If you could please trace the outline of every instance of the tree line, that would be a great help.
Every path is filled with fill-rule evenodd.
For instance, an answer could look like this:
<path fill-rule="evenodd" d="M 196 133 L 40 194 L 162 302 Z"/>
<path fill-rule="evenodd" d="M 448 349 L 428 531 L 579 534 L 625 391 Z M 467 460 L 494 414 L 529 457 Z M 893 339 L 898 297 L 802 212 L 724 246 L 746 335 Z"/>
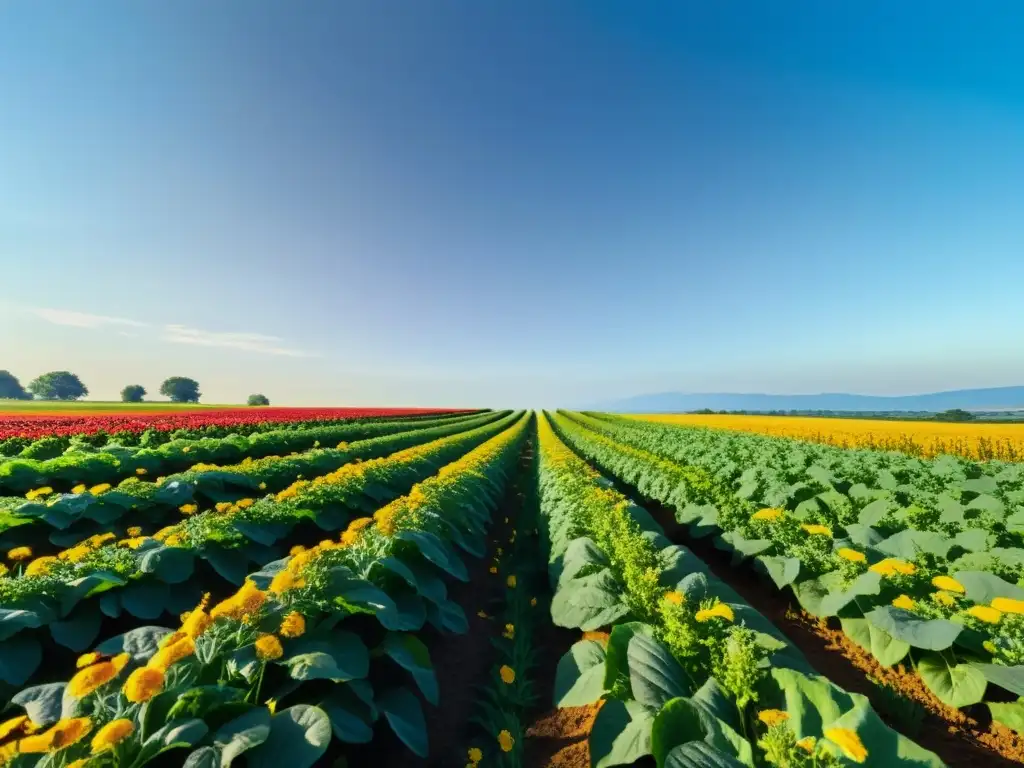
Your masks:
<path fill-rule="evenodd" d="M 17 377 L 5 370 L 0 370 L 0 399 L 27 400 L 37 399 L 42 400 L 73 401 L 88 395 L 89 390 L 77 375 L 68 371 L 55 371 L 43 373 L 23 388 Z M 175 376 L 166 379 L 160 386 L 159 393 L 176 403 L 198 403 L 202 394 L 197 381 L 189 377 Z M 121 401 L 129 403 L 143 402 L 148 393 L 144 386 L 130 383 L 121 390 Z M 263 394 L 253 394 L 248 397 L 247 404 L 251 406 L 270 406 L 270 400 Z"/>

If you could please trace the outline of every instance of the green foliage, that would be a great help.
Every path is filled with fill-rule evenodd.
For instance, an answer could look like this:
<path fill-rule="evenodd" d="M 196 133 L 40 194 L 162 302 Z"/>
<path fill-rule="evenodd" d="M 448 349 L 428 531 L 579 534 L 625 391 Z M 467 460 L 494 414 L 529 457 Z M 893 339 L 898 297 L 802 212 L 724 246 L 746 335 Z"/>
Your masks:
<path fill-rule="evenodd" d="M 17 378 L 8 371 L 4 370 L 0 370 L 0 399 L 28 400 L 32 397 L 22 386 Z"/>
<path fill-rule="evenodd" d="M 78 376 L 67 371 L 54 371 L 40 375 L 28 385 L 28 390 L 34 394 L 37 398 L 45 400 L 58 400 L 71 401 L 88 395 L 89 391 L 81 381 Z"/>
<path fill-rule="evenodd" d="M 934 416 L 935 421 L 954 422 L 964 422 L 974 420 L 975 416 L 970 412 L 960 409 L 951 409 L 939 413 Z"/>
<path fill-rule="evenodd" d="M 270 406 L 270 401 L 264 394 L 253 394 L 248 397 L 247 402 L 247 406 Z"/>
<path fill-rule="evenodd" d="M 147 392 L 143 386 L 139 385 L 129 385 L 122 389 L 120 394 L 122 402 L 129 402 L 133 403 L 142 402 Z"/>
<path fill-rule="evenodd" d="M 168 397 L 172 402 L 185 403 L 191 402 L 198 403 L 201 396 L 198 382 L 193 379 L 179 376 L 167 378 L 162 384 L 159 391 L 161 395 Z"/>

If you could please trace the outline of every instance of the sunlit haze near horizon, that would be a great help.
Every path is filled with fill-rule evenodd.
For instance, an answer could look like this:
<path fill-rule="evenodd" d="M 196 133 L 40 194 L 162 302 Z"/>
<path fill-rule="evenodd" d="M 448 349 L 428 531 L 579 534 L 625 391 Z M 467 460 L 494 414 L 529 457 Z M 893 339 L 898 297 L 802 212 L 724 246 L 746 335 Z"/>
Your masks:
<path fill-rule="evenodd" d="M 142 383 L 153 394 L 168 375 L 199 380 L 207 403 L 236 403 L 264 391 L 275 405 L 579 406 L 651 392 L 906 393 L 1024 384 L 1024 47 L 1021 3 L 787 3 L 455 2 L 97 2 L 48 5 L 18 0 L 0 4 L 0 365 L 26 382 L 48 369 L 77 372 L 96 399 L 113 400 L 125 384 Z"/>

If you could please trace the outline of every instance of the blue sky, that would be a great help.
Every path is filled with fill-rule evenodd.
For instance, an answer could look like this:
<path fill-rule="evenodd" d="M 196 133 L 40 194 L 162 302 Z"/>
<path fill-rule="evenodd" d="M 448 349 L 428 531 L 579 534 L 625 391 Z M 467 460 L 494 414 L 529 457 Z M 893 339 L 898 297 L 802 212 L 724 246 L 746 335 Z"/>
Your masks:
<path fill-rule="evenodd" d="M 259 0 L 67 3 L 57 12 L 29 0 L 0 4 L 0 365 L 27 381 L 45 369 L 74 369 L 98 397 L 111 398 L 128 382 L 155 387 L 168 375 L 193 375 L 211 402 L 235 402 L 258 390 L 280 404 L 574 405 L 652 391 L 860 392 L 886 394 L 1024 383 L 1024 46 L 1024 6 L 1017 2 L 927 3 L 499 1 L 264 2 Z"/>

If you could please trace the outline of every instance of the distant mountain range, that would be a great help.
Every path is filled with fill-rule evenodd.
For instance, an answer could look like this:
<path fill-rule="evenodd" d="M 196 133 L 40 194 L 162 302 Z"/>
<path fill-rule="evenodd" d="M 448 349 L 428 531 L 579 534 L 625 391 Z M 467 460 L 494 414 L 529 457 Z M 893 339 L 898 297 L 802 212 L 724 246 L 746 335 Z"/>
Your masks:
<path fill-rule="evenodd" d="M 867 411 L 918 411 L 937 412 L 956 408 L 977 411 L 995 411 L 1024 409 L 1024 386 L 959 390 L 900 396 L 879 396 L 838 393 L 828 393 L 804 395 L 717 393 L 682 393 L 674 392 L 636 396 L 595 406 L 592 410 L 641 413 L 682 412 L 706 409 L 721 410 L 770 411 L 776 410 Z"/>

